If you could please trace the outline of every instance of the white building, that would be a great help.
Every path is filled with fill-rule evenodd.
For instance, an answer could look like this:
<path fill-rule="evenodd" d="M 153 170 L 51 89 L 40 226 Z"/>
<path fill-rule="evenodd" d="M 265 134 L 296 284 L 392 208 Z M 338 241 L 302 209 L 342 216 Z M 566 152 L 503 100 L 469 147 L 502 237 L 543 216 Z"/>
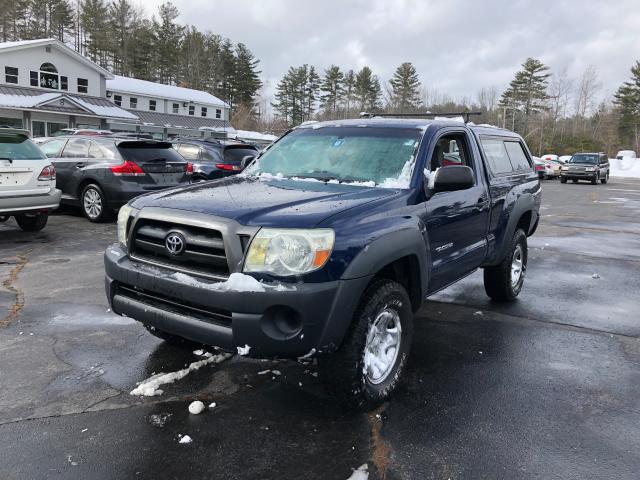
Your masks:
<path fill-rule="evenodd" d="M 195 90 L 113 75 L 56 39 L 35 40 L 0 43 L 0 124 L 28 129 L 35 136 L 48 136 L 63 128 L 69 127 L 110 129 L 116 131 L 134 131 L 151 133 L 160 138 L 182 135 L 197 136 L 226 136 L 227 131 L 232 130 L 229 124 L 229 105 L 209 93 Z"/>

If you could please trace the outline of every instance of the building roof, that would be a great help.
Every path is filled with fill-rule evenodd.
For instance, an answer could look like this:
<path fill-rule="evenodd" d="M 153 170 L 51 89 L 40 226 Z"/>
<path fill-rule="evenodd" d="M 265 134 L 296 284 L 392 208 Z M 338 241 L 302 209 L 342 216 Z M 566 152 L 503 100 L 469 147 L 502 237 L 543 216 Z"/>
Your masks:
<path fill-rule="evenodd" d="M 101 67 L 55 38 L 43 38 L 45 39 L 25 40 L 21 41 L 3 42 L 0 43 L 0 52 L 28 49 L 37 46 L 44 46 L 49 45 L 76 59 L 90 68 L 100 73 L 107 79 L 113 78 L 113 75 L 105 69 Z"/>
<path fill-rule="evenodd" d="M 226 120 L 184 115 L 171 114 L 167 113 L 131 110 L 129 112 L 136 115 L 144 125 L 173 128 L 199 129 L 203 130 L 210 129 L 215 131 L 229 129 L 233 128 Z"/>
<path fill-rule="evenodd" d="M 105 98 L 69 94 L 65 92 L 57 91 L 48 92 L 38 89 L 0 85 L 0 108 L 15 108 L 48 111 L 60 113 L 85 115 L 112 118 L 135 122 L 139 120 L 137 116 L 117 106 Z"/>
<path fill-rule="evenodd" d="M 202 91 L 170 85 L 166 85 L 149 81 L 115 75 L 112 79 L 106 81 L 107 90 L 131 94 L 164 98 L 184 102 L 192 102 L 202 104 L 228 108 L 230 106 L 220 99 L 209 93 Z"/>

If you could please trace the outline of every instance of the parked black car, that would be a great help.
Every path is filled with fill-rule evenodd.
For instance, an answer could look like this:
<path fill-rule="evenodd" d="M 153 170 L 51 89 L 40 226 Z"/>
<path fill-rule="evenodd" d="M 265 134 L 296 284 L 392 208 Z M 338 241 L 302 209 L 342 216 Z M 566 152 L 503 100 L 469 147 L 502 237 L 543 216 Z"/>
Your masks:
<path fill-rule="evenodd" d="M 173 144 L 175 149 L 188 161 L 194 165 L 193 181 L 199 181 L 217 179 L 236 174 L 242 171 L 242 160 L 246 157 L 256 157 L 260 151 L 254 146 L 246 143 L 231 141 L 223 141 L 212 139 L 196 139 L 185 138 L 173 140 Z"/>
<path fill-rule="evenodd" d="M 170 143 L 139 139 L 73 136 L 52 139 L 39 146 L 51 160 L 57 171 L 57 186 L 62 192 L 62 203 L 79 205 L 88 219 L 93 222 L 105 221 L 112 217 L 114 211 L 138 195 L 167 188 L 190 183 L 193 167 L 173 149 Z"/>
<path fill-rule="evenodd" d="M 568 179 L 576 183 L 580 180 L 588 180 L 594 185 L 599 181 L 605 185 L 608 181 L 610 173 L 610 166 L 608 158 L 605 153 L 575 153 L 561 168 L 561 183 L 567 183 Z"/>

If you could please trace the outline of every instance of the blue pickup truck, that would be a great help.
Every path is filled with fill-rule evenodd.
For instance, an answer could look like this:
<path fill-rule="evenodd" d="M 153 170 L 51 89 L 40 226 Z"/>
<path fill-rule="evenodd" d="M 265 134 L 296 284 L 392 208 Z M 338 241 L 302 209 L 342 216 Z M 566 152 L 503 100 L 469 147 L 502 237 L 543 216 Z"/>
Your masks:
<path fill-rule="evenodd" d="M 412 343 L 413 315 L 428 296 L 483 267 L 486 294 L 497 301 L 512 301 L 521 291 L 527 267 L 527 239 L 538 227 L 541 190 L 527 146 L 521 137 L 504 129 L 471 125 L 451 120 L 369 118 L 307 125 L 290 130 L 237 176 L 149 194 L 134 199 L 118 213 L 118 242 L 105 251 L 106 291 L 113 312 L 141 321 L 154 335 L 173 343 L 187 340 L 262 357 L 317 357 L 320 376 L 332 394 L 354 407 L 368 408 L 386 399 L 399 383 Z"/>

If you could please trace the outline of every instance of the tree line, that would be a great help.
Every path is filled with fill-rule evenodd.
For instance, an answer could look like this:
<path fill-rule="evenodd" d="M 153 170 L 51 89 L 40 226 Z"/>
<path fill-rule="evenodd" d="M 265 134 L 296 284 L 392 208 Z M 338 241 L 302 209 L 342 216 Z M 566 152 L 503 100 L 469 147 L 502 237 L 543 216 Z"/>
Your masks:
<path fill-rule="evenodd" d="M 375 113 L 429 113 L 478 111 L 482 114 L 473 120 L 477 123 L 486 123 L 516 131 L 524 137 L 534 154 L 540 155 L 546 152 L 569 154 L 579 150 L 605 151 L 611 154 L 621 148 L 632 148 L 640 152 L 640 61 L 632 69 L 631 80 L 623 84 L 609 100 L 599 100 L 601 85 L 596 67 L 588 66 L 579 78 L 570 79 L 565 71 L 554 73 L 538 59 L 528 58 L 514 75 L 513 80 L 501 93 L 495 85 L 481 88 L 475 96 L 455 99 L 449 95 L 424 87 L 413 64 L 407 61 L 399 65 L 390 79 L 385 83 L 367 66 L 356 72 L 331 65 L 320 74 L 314 66 L 306 65 L 290 68 L 278 83 L 272 106 L 277 118 L 271 129 L 283 129 L 311 120 L 325 120 L 351 118 L 364 111 Z"/>
<path fill-rule="evenodd" d="M 230 104 L 233 112 L 242 108 L 252 110 L 262 83 L 258 67 L 259 63 L 247 46 L 208 31 L 203 32 L 192 26 L 177 23 L 178 9 L 169 2 L 161 5 L 155 15 L 148 17 L 129 0 L 0 0 L 0 41 L 11 41 L 55 37 L 115 74 L 163 83 L 182 86 L 210 92 Z"/>

